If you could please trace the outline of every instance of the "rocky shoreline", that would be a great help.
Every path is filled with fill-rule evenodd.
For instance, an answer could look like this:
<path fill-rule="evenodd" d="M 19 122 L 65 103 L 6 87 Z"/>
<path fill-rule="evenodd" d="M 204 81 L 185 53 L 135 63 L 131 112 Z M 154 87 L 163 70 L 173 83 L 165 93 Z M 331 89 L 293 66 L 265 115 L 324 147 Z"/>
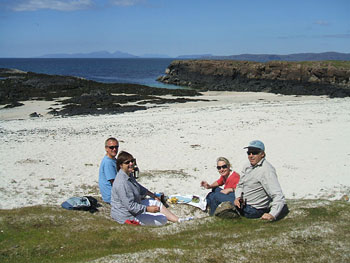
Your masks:
<path fill-rule="evenodd" d="M 289 62 L 281 61 L 273 61 L 265 63 L 243 61 L 221 60 L 178 60 L 172 62 L 166 70 L 166 75 L 159 77 L 157 80 L 164 83 L 190 87 L 202 91 L 243 91 L 276 93 L 286 95 L 327 95 L 332 98 L 337 97 L 346 97 L 350 96 L 350 62 L 340 61 Z"/>
<path fill-rule="evenodd" d="M 183 98 L 185 97 L 202 95 L 195 90 L 185 89 L 174 89 L 156 88 L 135 84 L 113 83 L 101 83 L 76 77 L 68 76 L 40 74 L 31 72 L 26 72 L 15 69 L 8 69 L 2 68 L 0 71 L 0 105 L 4 105 L 4 108 L 18 107 L 23 105 L 22 101 L 37 100 L 54 101 L 57 107 L 51 107 L 49 113 L 56 116 L 66 116 L 96 114 L 113 114 L 147 109 L 146 104 L 158 105 L 168 103 L 181 103 L 189 101 L 197 101 L 201 99 Z M 39 114 L 31 113 L 33 118 L 41 115 Z M 159 97 L 165 95 L 171 95 L 171 98 Z"/>

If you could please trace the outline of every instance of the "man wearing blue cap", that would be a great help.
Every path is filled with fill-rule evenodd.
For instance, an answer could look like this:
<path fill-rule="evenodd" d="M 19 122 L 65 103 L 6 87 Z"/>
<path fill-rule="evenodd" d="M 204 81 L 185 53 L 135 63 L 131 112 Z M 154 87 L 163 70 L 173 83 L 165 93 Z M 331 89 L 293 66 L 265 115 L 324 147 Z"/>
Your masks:
<path fill-rule="evenodd" d="M 254 140 L 249 143 L 249 146 L 245 147 L 247 151 L 249 163 L 243 167 L 240 179 L 235 192 L 237 197 L 234 202 L 235 205 L 244 216 L 248 218 L 260 218 L 264 220 L 275 220 L 286 211 L 288 210 L 282 190 L 278 181 L 275 169 L 265 158 L 265 146 L 260 140 Z"/>

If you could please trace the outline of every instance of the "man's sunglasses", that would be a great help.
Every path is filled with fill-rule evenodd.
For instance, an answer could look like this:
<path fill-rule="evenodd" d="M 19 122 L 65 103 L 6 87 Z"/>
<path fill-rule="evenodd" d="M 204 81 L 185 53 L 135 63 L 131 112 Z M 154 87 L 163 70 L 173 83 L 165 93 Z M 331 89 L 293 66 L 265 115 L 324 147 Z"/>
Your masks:
<path fill-rule="evenodd" d="M 225 164 L 226 165 L 218 166 L 217 165 L 217 170 L 218 170 L 222 169 L 220 168 L 225 169 L 229 167 Z"/>
<path fill-rule="evenodd" d="M 261 151 L 247 151 L 247 155 L 249 156 L 250 154 L 255 155 L 259 155 L 257 154 L 261 153 Z"/>
<path fill-rule="evenodd" d="M 114 149 L 118 149 L 120 147 L 118 146 L 106 146 L 110 149 L 113 150 Z"/>
<path fill-rule="evenodd" d="M 129 164 L 131 161 L 131 163 L 135 163 L 136 161 L 136 159 L 129 159 L 131 160 L 124 161 L 123 164 Z"/>

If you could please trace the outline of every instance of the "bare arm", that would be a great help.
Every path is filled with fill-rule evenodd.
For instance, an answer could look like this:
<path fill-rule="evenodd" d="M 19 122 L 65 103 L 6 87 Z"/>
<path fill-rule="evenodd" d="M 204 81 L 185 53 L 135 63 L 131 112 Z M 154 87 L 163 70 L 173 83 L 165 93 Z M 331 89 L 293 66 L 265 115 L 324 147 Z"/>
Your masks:
<path fill-rule="evenodd" d="M 233 188 L 227 188 L 220 191 L 220 192 L 224 194 L 228 194 L 235 191 L 234 190 Z"/>
<path fill-rule="evenodd" d="M 211 189 L 216 187 L 220 185 L 216 182 L 216 181 L 209 185 L 207 181 L 202 181 L 201 184 L 201 186 L 207 189 Z"/>

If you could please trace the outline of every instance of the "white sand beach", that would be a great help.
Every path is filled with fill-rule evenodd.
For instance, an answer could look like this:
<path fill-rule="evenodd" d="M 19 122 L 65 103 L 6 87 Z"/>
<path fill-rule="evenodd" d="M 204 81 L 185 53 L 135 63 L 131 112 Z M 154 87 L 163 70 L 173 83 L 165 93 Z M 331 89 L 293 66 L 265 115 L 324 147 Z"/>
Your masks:
<path fill-rule="evenodd" d="M 104 155 L 104 140 L 112 135 L 120 140 L 120 150 L 125 150 L 133 154 L 136 158 L 141 171 L 140 182 L 153 191 L 161 191 L 168 195 L 175 194 L 197 194 L 203 196 L 209 191 L 200 188 L 199 184 L 202 179 L 212 182 L 217 179 L 216 158 L 225 155 L 232 163 L 233 169 L 239 173 L 247 159 L 245 147 L 251 140 L 258 139 L 265 143 L 267 158 L 275 167 L 286 198 L 321 198 L 334 200 L 350 194 L 350 98 L 334 99 L 310 96 L 296 97 L 262 93 L 208 92 L 201 98 L 215 100 L 210 102 L 193 102 L 182 104 L 164 105 L 137 112 L 112 115 L 73 117 L 48 117 L 45 113 L 51 102 L 31 102 L 15 109 L 0 109 L 0 187 L 1 209 L 5 209 L 42 204 L 59 205 L 69 197 L 98 194 L 98 171 L 100 162 Z M 44 116 L 40 118 L 29 118 L 28 115 L 35 111 Z"/>

